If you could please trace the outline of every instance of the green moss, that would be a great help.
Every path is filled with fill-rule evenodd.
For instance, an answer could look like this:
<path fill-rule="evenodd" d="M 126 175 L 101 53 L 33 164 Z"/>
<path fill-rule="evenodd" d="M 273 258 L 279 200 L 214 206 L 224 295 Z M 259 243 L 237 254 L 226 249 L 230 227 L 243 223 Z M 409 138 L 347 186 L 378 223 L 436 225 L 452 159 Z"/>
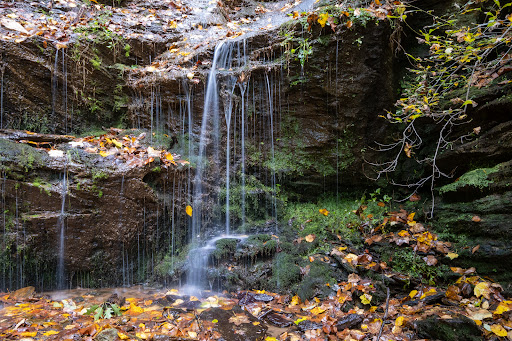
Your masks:
<path fill-rule="evenodd" d="M 278 289 L 283 290 L 288 290 L 298 283 L 300 280 L 300 269 L 297 264 L 300 262 L 300 258 L 281 252 L 275 258 L 273 264 L 273 268 L 271 281 L 274 286 Z"/>
<path fill-rule="evenodd" d="M 229 255 L 234 253 L 236 249 L 239 242 L 239 240 L 238 239 L 228 238 L 224 238 L 226 239 L 221 239 L 216 242 L 216 249 L 212 252 L 212 256 L 216 258 L 218 260 L 225 258 Z"/>
<path fill-rule="evenodd" d="M 481 168 L 470 171 L 461 176 L 459 179 L 452 183 L 444 186 L 439 189 L 439 191 L 441 194 L 449 192 L 454 192 L 463 187 L 469 186 L 481 189 L 487 188 L 487 187 L 494 182 L 488 178 L 490 174 L 495 173 L 499 171 L 499 165 L 492 168 Z"/>
<path fill-rule="evenodd" d="M 0 139 L 0 163 L 4 167 L 11 162 L 12 166 L 8 168 L 12 171 L 17 170 L 28 172 L 43 165 L 43 157 L 41 152 L 26 144 L 13 142 L 5 139 Z"/>
<path fill-rule="evenodd" d="M 108 178 L 109 176 L 105 171 L 99 170 L 95 168 L 94 167 L 91 171 L 93 181 L 96 182 L 100 180 L 104 180 Z"/>
<path fill-rule="evenodd" d="M 32 185 L 38 188 L 39 188 L 41 193 L 44 191 L 49 196 L 51 196 L 51 191 L 50 193 L 51 185 L 51 184 L 44 182 L 41 178 L 37 177 L 37 178 L 33 180 Z"/>
<path fill-rule="evenodd" d="M 448 266 L 444 265 L 430 266 L 418 255 L 410 248 L 402 248 L 388 249 L 382 254 L 382 258 L 384 261 L 388 261 L 392 269 L 402 274 L 403 274 L 427 284 L 434 285 L 440 279 L 450 272 Z"/>
<path fill-rule="evenodd" d="M 299 296 L 303 300 L 311 299 L 317 296 L 327 296 L 331 290 L 326 285 L 326 283 L 330 283 L 332 285 L 336 284 L 336 280 L 330 276 L 332 270 L 329 265 L 321 262 L 316 261 L 309 264 L 310 268 L 309 272 L 296 287 L 295 291 Z"/>

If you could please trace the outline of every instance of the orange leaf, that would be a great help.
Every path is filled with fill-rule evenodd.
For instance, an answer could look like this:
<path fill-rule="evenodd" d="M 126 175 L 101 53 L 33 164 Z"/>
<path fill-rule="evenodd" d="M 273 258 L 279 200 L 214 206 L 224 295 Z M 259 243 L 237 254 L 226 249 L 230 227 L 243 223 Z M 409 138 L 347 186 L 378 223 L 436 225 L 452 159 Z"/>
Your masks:
<path fill-rule="evenodd" d="M 192 217 L 193 211 L 192 207 L 189 205 L 187 205 L 186 208 L 186 214 L 190 216 L 191 217 Z"/>
<path fill-rule="evenodd" d="M 478 216 L 473 216 L 472 219 L 473 222 L 481 222 L 482 219 Z"/>
<path fill-rule="evenodd" d="M 133 303 L 130 303 L 130 308 L 125 312 L 129 315 L 130 315 L 134 316 L 139 315 L 144 312 L 144 309 L 139 307 Z"/>
<path fill-rule="evenodd" d="M 473 254 L 477 251 L 479 250 L 480 246 L 481 245 L 479 245 L 475 246 L 472 250 L 472 254 Z"/>
<path fill-rule="evenodd" d="M 325 216 L 329 216 L 328 215 L 330 212 L 328 210 L 324 209 L 319 209 L 319 212 Z"/>

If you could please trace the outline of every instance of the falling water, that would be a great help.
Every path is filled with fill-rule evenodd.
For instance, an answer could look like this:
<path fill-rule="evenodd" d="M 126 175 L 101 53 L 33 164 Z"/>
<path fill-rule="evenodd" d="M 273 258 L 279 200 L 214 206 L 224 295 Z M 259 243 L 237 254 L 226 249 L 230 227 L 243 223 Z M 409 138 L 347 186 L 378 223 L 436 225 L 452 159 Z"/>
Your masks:
<path fill-rule="evenodd" d="M 231 122 L 233 107 L 233 94 L 235 89 L 236 83 L 236 77 L 230 77 L 228 81 L 226 86 L 228 91 L 227 95 L 227 99 L 224 107 L 224 111 L 226 122 L 227 137 L 226 152 L 226 216 L 225 220 L 226 228 L 226 234 L 229 235 L 230 233 L 230 162 L 230 134 Z"/>
<path fill-rule="evenodd" d="M 232 54 L 232 43 L 221 42 L 216 46 L 210 72 L 208 78 L 204 103 L 198 154 L 196 172 L 193 183 L 194 187 L 193 198 L 192 233 L 191 239 L 192 243 L 197 245 L 199 241 L 199 235 L 201 231 L 204 205 L 206 204 L 202 185 L 207 160 L 206 149 L 207 144 L 213 139 L 213 157 L 215 162 L 218 162 L 219 149 L 219 92 L 217 80 L 217 76 L 220 70 L 230 69 Z M 190 267 L 187 278 L 187 283 L 190 287 L 201 288 L 203 278 L 204 270 L 206 266 L 207 258 L 199 254 L 196 249 L 189 253 Z M 226 229 L 229 229 L 229 223 L 226 223 Z M 234 88 L 235 84 L 233 82 L 231 88 Z M 228 120 L 228 115 L 226 111 L 226 120 Z M 208 131 L 212 131 L 209 137 Z"/>
<path fill-rule="evenodd" d="M 244 78 L 239 84 L 241 95 L 241 101 L 242 99 L 241 106 L 241 213 L 242 215 L 241 220 L 242 226 L 245 226 L 245 201 L 246 197 L 245 192 L 245 128 L 245 95 L 247 87 L 247 83 Z M 245 54 L 245 40 L 244 42 L 244 56 Z"/>
<path fill-rule="evenodd" d="M 273 98 L 272 89 L 268 73 L 265 73 L 265 77 L 267 86 L 268 102 L 268 107 L 270 119 L 270 133 L 271 151 L 272 165 L 275 165 L 274 127 L 273 120 Z M 276 193 L 277 187 L 275 166 L 273 166 L 271 172 L 272 195 L 272 199 L 273 217 L 275 222 L 277 222 L 277 197 Z"/>
<path fill-rule="evenodd" d="M 3 122 L 4 102 L 3 100 L 4 90 L 4 81 L 5 65 L 3 61 L 2 61 L 0 65 L 0 74 L 1 72 L 0 79 L 0 129 L 4 129 Z"/>
<path fill-rule="evenodd" d="M 65 246 L 65 205 L 68 188 L 67 179 L 67 171 L 65 170 L 62 177 L 61 192 L 62 201 L 61 202 L 61 210 L 58 221 L 59 237 L 59 254 L 57 272 L 57 285 L 59 289 L 65 289 L 65 270 L 64 266 Z"/>
<path fill-rule="evenodd" d="M 57 48 L 56 50 L 54 67 L 53 71 L 52 80 L 52 118 L 55 117 L 56 109 L 56 105 L 58 86 L 58 65 L 59 49 Z"/>

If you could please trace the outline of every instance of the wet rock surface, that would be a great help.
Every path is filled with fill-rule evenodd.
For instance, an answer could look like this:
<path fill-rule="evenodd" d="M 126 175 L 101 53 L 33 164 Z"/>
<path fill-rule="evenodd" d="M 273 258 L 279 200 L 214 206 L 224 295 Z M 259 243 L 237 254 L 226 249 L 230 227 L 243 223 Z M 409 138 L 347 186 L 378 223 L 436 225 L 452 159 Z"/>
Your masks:
<path fill-rule="evenodd" d="M 104 157 L 81 148 L 75 148 L 69 143 L 74 137 L 66 136 L 34 134 L 2 130 L 4 138 L 0 139 L 0 155 L 3 178 L 1 183 L 4 212 L 3 217 L 10 222 L 10 233 L 5 235 L 6 248 L 22 248 L 29 259 L 22 277 L 10 278 L 12 284 L 24 279 L 32 281 L 41 275 L 41 282 L 33 282 L 38 286 L 51 287 L 55 285 L 54 279 L 44 277 L 40 272 L 43 267 L 49 275 L 55 271 L 60 251 L 61 226 L 65 228 L 63 253 L 67 281 L 72 285 L 87 283 L 85 276 L 94 274 L 96 286 L 118 283 L 120 279 L 128 280 L 128 268 L 135 269 L 137 255 L 147 257 L 149 244 L 164 242 L 161 234 L 167 228 L 160 223 L 166 215 L 166 209 L 158 188 L 171 188 L 179 183 L 168 182 L 168 172 L 175 173 L 179 180 L 181 172 L 176 170 L 153 171 L 155 165 L 134 166 L 116 159 L 114 155 Z M 22 265 L 17 262 L 15 257 L 7 256 L 7 264 L 15 268 Z M 154 175 L 150 182 L 145 177 L 149 174 Z"/>
<path fill-rule="evenodd" d="M 456 318 L 450 319 L 441 319 L 435 317 L 415 322 L 418 337 L 430 339 L 451 341 L 462 340 L 475 341 L 483 339 L 482 333 L 474 322 L 468 318 L 463 316 L 457 316 Z"/>

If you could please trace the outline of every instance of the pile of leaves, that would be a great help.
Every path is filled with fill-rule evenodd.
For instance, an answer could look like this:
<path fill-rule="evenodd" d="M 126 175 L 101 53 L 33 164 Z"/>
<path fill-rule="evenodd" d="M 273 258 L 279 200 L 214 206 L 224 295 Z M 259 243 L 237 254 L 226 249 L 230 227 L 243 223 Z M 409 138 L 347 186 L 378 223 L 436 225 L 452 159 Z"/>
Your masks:
<path fill-rule="evenodd" d="M 407 275 L 393 269 L 373 248 L 377 244 L 393 248 L 407 248 L 419 255 L 425 267 L 436 267 L 457 257 L 450 243 L 440 241 L 436 235 L 421 223 L 414 221 L 415 213 L 402 210 L 390 212 L 383 220 L 370 223 L 361 206 L 356 212 L 364 222 L 358 226 L 368 248 L 361 252 L 344 243 L 341 236 L 334 240 L 323 240 L 331 249 L 330 253 L 310 255 L 309 261 L 329 263 L 350 270 L 346 280 L 325 284 L 331 294 L 302 300 L 296 295 L 282 294 L 259 290 L 252 290 L 218 294 L 206 291 L 196 296 L 184 295 L 175 289 L 159 292 L 141 290 L 138 297 L 119 298 L 116 293 L 106 300 L 88 293 L 69 292 L 72 299 L 53 300 L 48 296 L 35 295 L 32 287 L 0 295 L 0 338 L 7 340 L 72 340 L 78 338 L 89 340 L 102 337 L 108 334 L 122 340 L 182 339 L 201 340 L 231 339 L 240 336 L 247 340 L 315 340 L 405 340 L 431 338 L 439 338 L 439 334 L 431 334 L 441 325 L 447 325 L 460 331 L 468 329 L 471 337 L 489 340 L 512 339 L 512 301 L 504 296 L 502 287 L 488 278 L 479 277 L 474 268 L 451 267 L 451 281 L 442 287 L 426 281 L 410 281 Z M 297 239 L 295 243 L 313 243 L 317 238 L 314 233 Z M 323 217 L 331 214 L 325 208 L 316 213 Z M 410 289 L 403 290 L 407 283 Z M 391 227 L 398 232 L 390 232 Z"/>

